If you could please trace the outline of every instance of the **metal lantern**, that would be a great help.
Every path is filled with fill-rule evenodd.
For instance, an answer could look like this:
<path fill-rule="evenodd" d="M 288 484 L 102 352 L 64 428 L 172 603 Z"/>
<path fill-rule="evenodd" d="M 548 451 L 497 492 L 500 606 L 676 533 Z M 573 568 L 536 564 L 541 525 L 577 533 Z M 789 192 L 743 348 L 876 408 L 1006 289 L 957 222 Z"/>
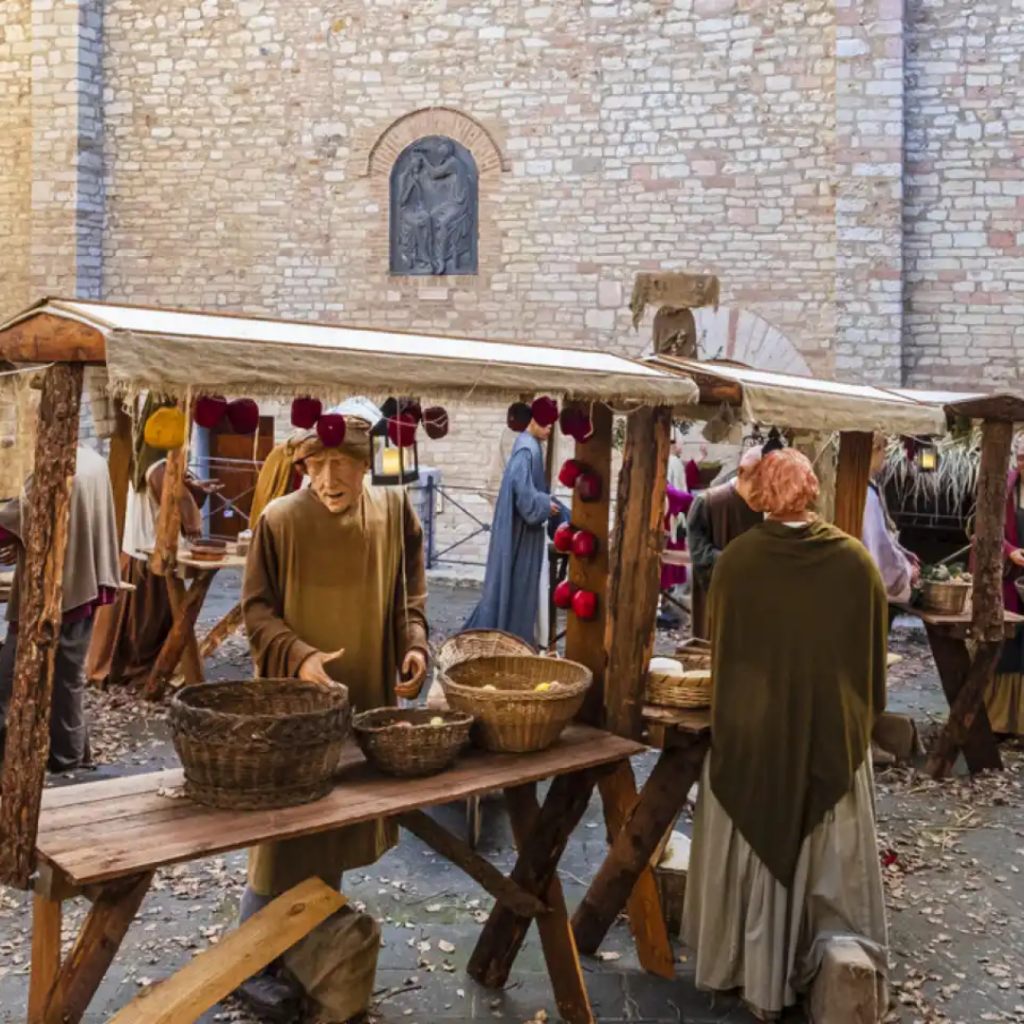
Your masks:
<path fill-rule="evenodd" d="M 383 408 L 384 416 L 370 431 L 372 459 L 371 477 L 373 484 L 380 486 L 397 486 L 417 482 L 419 478 L 418 450 L 415 438 L 415 423 L 411 426 L 412 442 L 404 446 L 400 444 L 402 428 L 393 429 L 401 415 L 397 403 L 390 399 Z"/>

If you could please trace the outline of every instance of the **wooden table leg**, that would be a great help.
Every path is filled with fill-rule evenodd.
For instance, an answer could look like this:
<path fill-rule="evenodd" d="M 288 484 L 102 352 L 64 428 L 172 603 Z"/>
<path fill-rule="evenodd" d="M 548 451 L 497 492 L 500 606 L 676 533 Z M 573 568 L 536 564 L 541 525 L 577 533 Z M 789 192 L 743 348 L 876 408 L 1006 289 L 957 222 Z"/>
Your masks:
<path fill-rule="evenodd" d="M 33 896 L 33 921 L 30 978 L 28 1004 L 28 1024 L 41 1024 L 48 1000 L 60 970 L 61 959 L 62 901 L 37 892 Z"/>
<path fill-rule="evenodd" d="M 943 734 L 951 730 L 959 736 L 963 734 L 963 753 L 972 774 L 986 770 L 1002 770 L 1003 766 L 984 703 L 984 691 L 974 705 L 969 728 L 958 728 L 958 718 L 962 717 L 963 710 L 954 716 L 954 709 L 962 695 L 972 668 L 971 656 L 964 641 L 951 635 L 941 627 L 927 625 L 927 632 L 933 656 L 950 709 L 950 717 Z M 942 776 L 948 773 L 961 747 L 953 736 L 943 736 L 937 744 L 929 760 L 929 771 L 938 770 Z M 982 655 L 983 651 L 980 647 L 977 655 Z"/>
<path fill-rule="evenodd" d="M 217 571 L 203 571 L 196 578 L 182 599 L 180 591 L 177 597 L 172 599 L 172 606 L 178 600 L 178 610 L 175 614 L 173 626 L 158 656 L 146 685 L 144 695 L 147 699 L 156 700 L 161 698 L 170 680 L 188 648 L 189 640 L 195 645 L 194 628 L 204 601 Z M 174 594 L 176 588 L 185 586 L 176 577 L 167 576 L 168 594 Z"/>
<path fill-rule="evenodd" d="M 564 775 L 555 778 L 543 807 L 531 825 L 526 825 L 531 809 L 529 792 L 524 796 L 519 787 L 506 791 L 516 831 L 529 837 L 522 844 L 511 877 L 521 887 L 544 900 L 551 909 L 544 917 L 556 923 L 549 926 L 545 955 L 552 958 L 548 968 L 563 1017 L 572 1024 L 589 1024 L 593 1019 L 582 983 L 582 975 L 575 953 L 564 936 L 559 940 L 555 935 L 559 913 L 560 884 L 556 890 L 558 864 L 570 835 L 584 814 L 596 781 L 602 772 L 598 769 Z M 530 925 L 530 920 L 498 903 L 490 915 L 468 965 L 469 974 L 487 987 L 499 988 L 504 985 Z"/>
<path fill-rule="evenodd" d="M 184 648 L 181 655 L 180 668 L 186 683 L 191 685 L 203 681 L 202 662 L 193 626 L 191 630 L 186 631 Z M 174 573 L 165 578 L 174 621 L 187 614 L 189 590 L 183 580 Z"/>
<path fill-rule="evenodd" d="M 707 740 L 682 736 L 678 745 L 670 746 L 663 751 L 650 777 L 613 842 L 608 855 L 573 918 L 573 928 L 578 948 L 588 956 L 596 953 L 612 924 L 625 906 L 664 835 L 683 807 L 691 787 L 698 778 L 707 748 Z"/>
<path fill-rule="evenodd" d="M 227 639 L 232 636 L 237 629 L 241 627 L 243 621 L 241 603 L 234 606 L 206 635 L 199 647 L 200 663 L 204 659 L 212 656 Z"/>
<path fill-rule="evenodd" d="M 79 1024 L 113 960 L 149 888 L 153 874 L 145 874 L 105 885 L 93 904 L 71 951 L 58 972 L 43 1018 L 43 1024 Z"/>
<path fill-rule="evenodd" d="M 659 891 L 653 871 L 649 863 L 642 869 L 628 901 L 628 916 L 640 963 L 644 970 L 669 979 L 674 977 L 674 957 L 666 925 Z M 628 816 L 638 799 L 635 777 L 631 763 L 627 761 L 620 764 L 613 773 L 598 782 L 611 844 L 624 826 Z"/>

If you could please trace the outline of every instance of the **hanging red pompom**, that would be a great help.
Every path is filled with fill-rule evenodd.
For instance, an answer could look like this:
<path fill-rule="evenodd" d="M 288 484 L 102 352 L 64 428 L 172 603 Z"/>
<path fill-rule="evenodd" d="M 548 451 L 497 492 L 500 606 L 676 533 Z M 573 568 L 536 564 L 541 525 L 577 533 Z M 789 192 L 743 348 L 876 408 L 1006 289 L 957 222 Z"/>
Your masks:
<path fill-rule="evenodd" d="M 692 459 L 685 464 L 685 479 L 687 490 L 692 491 L 699 489 L 701 481 L 700 469 L 696 461 Z"/>
<path fill-rule="evenodd" d="M 553 538 L 553 542 L 556 550 L 561 553 L 568 554 L 572 551 L 574 538 L 576 532 L 572 526 L 567 523 L 562 523 L 555 531 Z"/>
<path fill-rule="evenodd" d="M 557 585 L 554 591 L 553 597 L 553 601 L 556 607 L 564 610 L 568 609 L 572 606 L 575 589 L 568 580 L 564 580 Z"/>
<path fill-rule="evenodd" d="M 582 411 L 577 407 L 573 406 L 569 406 L 562 409 L 559 418 L 559 423 L 561 431 L 565 436 L 575 439 L 579 430 L 581 423 Z"/>
<path fill-rule="evenodd" d="M 584 443 L 589 440 L 593 433 L 593 426 L 590 417 L 587 413 L 580 411 L 580 417 L 576 432 L 573 436 L 578 443 Z"/>
<path fill-rule="evenodd" d="M 557 403 L 550 397 L 544 396 L 535 400 L 531 407 L 532 419 L 542 428 L 552 427 L 558 420 L 559 416 Z"/>
<path fill-rule="evenodd" d="M 226 411 L 227 416 L 235 433 L 249 435 L 255 434 L 259 427 L 259 408 L 254 400 L 246 398 L 235 400 L 228 404 Z"/>
<path fill-rule="evenodd" d="M 315 425 L 317 435 L 325 448 L 335 448 L 340 446 L 344 441 L 346 434 L 346 423 L 344 415 L 332 413 L 320 416 Z"/>
<path fill-rule="evenodd" d="M 560 470 L 558 479 L 563 486 L 572 489 L 585 469 L 585 465 L 574 459 L 569 459 L 563 465 Z"/>
<path fill-rule="evenodd" d="M 401 448 L 411 447 L 414 443 L 417 426 L 417 421 L 411 414 L 404 412 L 388 421 L 388 436 L 392 443 Z"/>
<path fill-rule="evenodd" d="M 574 536 L 572 542 L 572 553 L 577 557 L 581 559 L 588 559 L 593 557 L 597 551 L 597 538 L 592 532 L 585 530 L 579 530 Z"/>
<path fill-rule="evenodd" d="M 572 607 L 576 617 L 582 620 L 591 620 L 596 617 L 597 609 L 597 596 L 592 592 L 584 590 L 578 590 L 573 594 L 572 601 Z"/>
<path fill-rule="evenodd" d="M 533 417 L 531 407 L 523 403 L 513 403 L 509 408 L 507 412 L 507 425 L 509 429 L 515 432 L 520 433 L 524 432 L 528 427 Z"/>
<path fill-rule="evenodd" d="M 445 409 L 441 407 L 430 407 L 423 414 L 424 429 L 430 439 L 437 440 L 444 438 L 449 433 L 449 417 Z"/>
<path fill-rule="evenodd" d="M 228 407 L 227 400 L 221 396 L 202 396 L 195 401 L 193 409 L 193 420 L 199 426 L 206 429 L 214 429 L 221 421 Z"/>
<path fill-rule="evenodd" d="M 291 423 L 294 428 L 306 430 L 312 429 L 321 416 L 323 411 L 321 400 L 307 396 L 294 399 L 291 408 Z"/>

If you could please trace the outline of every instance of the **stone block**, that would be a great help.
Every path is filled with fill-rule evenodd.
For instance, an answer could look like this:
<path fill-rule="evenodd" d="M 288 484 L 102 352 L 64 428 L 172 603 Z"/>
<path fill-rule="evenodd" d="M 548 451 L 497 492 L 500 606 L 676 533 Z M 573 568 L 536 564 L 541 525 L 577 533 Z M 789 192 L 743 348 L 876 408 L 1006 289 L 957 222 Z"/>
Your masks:
<path fill-rule="evenodd" d="M 873 965 L 859 945 L 850 940 L 834 939 L 827 945 L 819 972 L 813 984 L 807 1009 L 812 1024 L 879 1024 L 888 1009 L 888 989 L 886 980 L 876 972 Z"/>

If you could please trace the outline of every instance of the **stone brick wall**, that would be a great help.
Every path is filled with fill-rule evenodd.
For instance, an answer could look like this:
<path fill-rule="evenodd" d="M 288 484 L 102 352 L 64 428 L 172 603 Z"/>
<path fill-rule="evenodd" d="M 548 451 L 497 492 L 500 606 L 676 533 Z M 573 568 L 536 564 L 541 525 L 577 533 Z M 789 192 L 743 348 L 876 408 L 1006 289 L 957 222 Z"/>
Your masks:
<path fill-rule="evenodd" d="M 1020 384 L 1024 349 L 1024 146 L 1024 4 L 1019 0 L 986 0 L 965 5 L 952 0 L 914 0 L 908 11 L 905 241 L 907 310 L 905 320 L 904 355 L 908 383 L 963 387 Z"/>

